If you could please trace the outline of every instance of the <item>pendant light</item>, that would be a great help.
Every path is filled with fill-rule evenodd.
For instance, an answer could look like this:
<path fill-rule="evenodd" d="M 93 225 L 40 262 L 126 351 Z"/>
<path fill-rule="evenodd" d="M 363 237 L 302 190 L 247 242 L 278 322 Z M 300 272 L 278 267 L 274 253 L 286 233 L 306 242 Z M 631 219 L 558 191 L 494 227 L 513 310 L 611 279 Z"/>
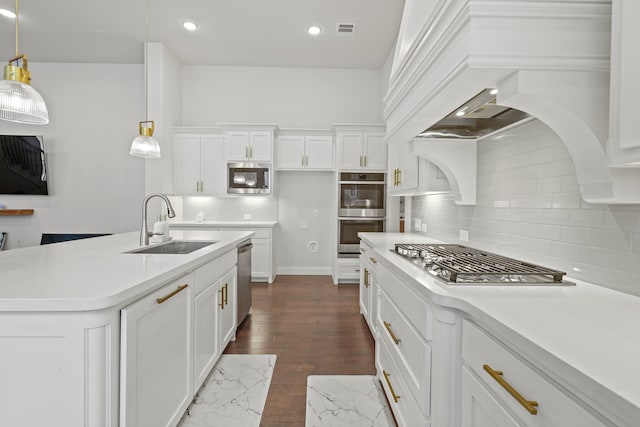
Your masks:
<path fill-rule="evenodd" d="M 160 147 L 158 141 L 153 137 L 154 127 L 154 121 L 148 120 L 148 33 L 148 8 L 149 0 L 146 0 L 145 21 L 145 37 L 146 41 L 145 46 L 145 56 L 144 60 L 145 66 L 145 121 L 139 122 L 139 134 L 133 141 L 131 146 L 130 155 L 146 158 L 160 158 L 161 156 Z"/>
<path fill-rule="evenodd" d="M 30 84 L 31 79 L 26 55 L 19 53 L 19 2 L 16 0 L 15 7 L 15 29 L 16 51 L 15 57 L 9 60 L 4 70 L 4 80 L 0 81 L 0 119 L 18 123 L 43 125 L 49 123 L 48 111 L 45 103 L 42 97 Z"/>

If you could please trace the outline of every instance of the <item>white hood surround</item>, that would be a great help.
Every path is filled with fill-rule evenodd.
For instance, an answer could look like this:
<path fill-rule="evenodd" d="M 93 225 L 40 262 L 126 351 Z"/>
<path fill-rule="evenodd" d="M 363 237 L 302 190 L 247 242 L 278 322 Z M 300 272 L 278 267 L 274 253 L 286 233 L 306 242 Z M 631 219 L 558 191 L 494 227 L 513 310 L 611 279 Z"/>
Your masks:
<path fill-rule="evenodd" d="M 610 91 L 616 96 L 611 101 L 612 111 L 616 111 L 626 86 L 610 82 L 611 23 L 612 1 L 548 1 L 432 0 L 427 6 L 423 0 L 407 0 L 384 110 L 389 141 L 409 141 L 483 89 L 493 87 L 499 89 L 497 103 L 524 111 L 541 120 L 556 132 L 565 143 L 572 157 L 583 198 L 590 203 L 640 203 L 640 170 L 630 157 L 622 155 L 617 141 L 609 141 L 610 135 L 620 134 L 615 119 L 609 129 Z M 432 161 L 447 175 L 457 204 L 475 204 L 475 167 L 476 141 L 418 139 L 413 152 Z M 621 61 L 615 49 L 616 61 L 612 74 L 620 73 Z M 620 22 L 622 9 L 614 4 L 615 24 Z M 616 27 L 614 39 L 621 36 L 621 29 Z"/>

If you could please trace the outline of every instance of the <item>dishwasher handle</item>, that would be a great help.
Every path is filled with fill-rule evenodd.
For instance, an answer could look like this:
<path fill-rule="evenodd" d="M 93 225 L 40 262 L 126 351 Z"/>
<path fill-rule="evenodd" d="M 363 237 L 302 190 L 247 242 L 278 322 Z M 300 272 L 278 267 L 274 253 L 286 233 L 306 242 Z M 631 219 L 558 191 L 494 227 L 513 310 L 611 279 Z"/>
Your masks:
<path fill-rule="evenodd" d="M 237 247 L 238 251 L 238 253 L 243 253 L 249 251 L 253 246 L 253 244 L 249 241 L 247 242 L 242 244 Z"/>

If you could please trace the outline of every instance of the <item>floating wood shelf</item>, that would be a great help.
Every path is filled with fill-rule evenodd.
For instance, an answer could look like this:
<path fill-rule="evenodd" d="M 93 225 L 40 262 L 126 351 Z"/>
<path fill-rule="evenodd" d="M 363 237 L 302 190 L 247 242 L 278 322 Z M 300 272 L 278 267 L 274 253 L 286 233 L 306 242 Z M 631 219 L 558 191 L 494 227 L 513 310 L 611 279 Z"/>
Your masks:
<path fill-rule="evenodd" d="M 0 209 L 0 216 L 18 216 L 33 215 L 34 211 L 33 209 Z"/>

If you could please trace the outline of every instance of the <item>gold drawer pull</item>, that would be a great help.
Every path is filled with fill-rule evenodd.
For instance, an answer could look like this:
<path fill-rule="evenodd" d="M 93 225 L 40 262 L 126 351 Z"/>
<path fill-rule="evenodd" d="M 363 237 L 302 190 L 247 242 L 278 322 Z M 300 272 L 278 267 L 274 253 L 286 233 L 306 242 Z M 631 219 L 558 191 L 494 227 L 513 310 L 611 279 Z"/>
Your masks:
<path fill-rule="evenodd" d="M 391 393 L 395 403 L 397 403 L 400 397 L 401 396 L 396 395 L 394 390 L 390 382 L 389 378 L 390 374 L 383 370 L 383 374 L 384 376 Z"/>
<path fill-rule="evenodd" d="M 364 284 L 365 288 L 368 288 L 370 284 L 369 281 L 369 272 L 365 267 L 364 274 Z"/>
<path fill-rule="evenodd" d="M 163 297 L 159 298 L 156 299 L 157 303 L 157 304 L 161 304 L 188 287 L 188 286 L 189 285 L 185 284 L 180 286 L 170 293 Z"/>
<path fill-rule="evenodd" d="M 228 285 L 229 284 L 225 283 L 224 288 L 224 304 L 227 305 L 228 305 Z"/>
<path fill-rule="evenodd" d="M 514 388 L 507 382 L 502 378 L 503 372 L 501 371 L 496 371 L 492 369 L 488 364 L 484 364 L 483 369 L 510 394 L 530 413 L 533 415 L 537 415 L 538 409 L 537 411 L 538 402 L 534 401 L 527 400 Z"/>
<path fill-rule="evenodd" d="M 369 257 L 369 258 L 373 264 L 377 264 L 377 262 L 378 262 L 376 258 L 372 257 Z"/>
<path fill-rule="evenodd" d="M 389 322 L 383 321 L 383 323 L 389 334 L 396 345 L 397 345 L 402 341 L 398 338 L 397 338 L 395 334 L 391 328 L 391 326 Z"/>
<path fill-rule="evenodd" d="M 218 291 L 220 294 L 220 301 L 219 305 L 222 310 L 224 310 L 224 288 L 220 288 L 220 290 Z"/>

